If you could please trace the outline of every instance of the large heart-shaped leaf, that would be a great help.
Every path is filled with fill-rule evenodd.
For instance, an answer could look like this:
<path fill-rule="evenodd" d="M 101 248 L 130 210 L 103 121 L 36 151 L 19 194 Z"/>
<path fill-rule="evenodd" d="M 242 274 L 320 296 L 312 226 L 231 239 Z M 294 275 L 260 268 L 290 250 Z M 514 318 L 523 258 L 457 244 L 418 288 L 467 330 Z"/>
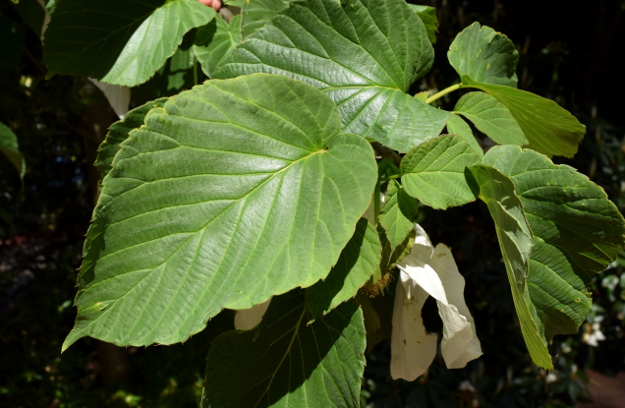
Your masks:
<path fill-rule="evenodd" d="M 465 169 L 480 162 L 480 157 L 473 150 L 467 141 L 460 137 L 452 135 L 442 135 L 417 147 L 404 157 L 401 162 L 402 178 L 402 185 L 408 194 L 418 199 L 424 204 L 437 209 L 445 209 L 449 207 L 463 205 L 475 200 L 475 197 L 465 178 Z"/>
<path fill-rule="evenodd" d="M 110 127 L 105 139 L 100 145 L 98 149 L 98 153 L 94 165 L 101 174 L 101 179 L 107 175 L 111 168 L 111 164 L 114 157 L 120 149 L 120 144 L 127 139 L 131 131 L 138 128 L 144 124 L 145 117 L 150 110 L 157 107 L 162 107 L 168 98 L 161 98 L 154 101 L 149 102 L 130 111 L 126 114 L 123 120 L 116 122 Z"/>
<path fill-rule="evenodd" d="M 481 92 L 471 92 L 464 95 L 457 103 L 454 109 L 454 113 L 457 113 L 465 117 L 473 123 L 477 129 L 499 144 L 512 144 L 522 146 L 529 143 L 519 125 L 512 115 L 508 108 L 494 97 L 488 94 Z"/>
<path fill-rule="evenodd" d="M 493 96 L 508 108 L 529 142 L 529 147 L 547 155 L 559 155 L 567 157 L 572 157 L 576 154 L 578 146 L 585 133 L 585 126 L 566 110 L 562 108 L 555 102 L 532 93 L 511 87 L 476 82 L 465 76 L 462 80 L 463 86 L 480 89 Z"/>
<path fill-rule="evenodd" d="M 357 224 L 354 235 L 343 250 L 336 264 L 324 280 L 318 282 L 306 290 L 306 306 L 309 312 L 315 317 L 326 314 L 342 303 L 356 296 L 358 291 L 378 268 L 380 263 L 382 249 L 376 230 L 365 218 L 361 218 Z"/>
<path fill-rule="evenodd" d="M 201 65 L 203 71 L 208 77 L 212 77 L 217 66 L 223 59 L 229 55 L 232 50 L 241 40 L 241 16 L 240 14 L 233 17 L 228 24 L 223 18 L 216 18 L 209 24 L 198 29 L 194 46 L 193 51 Z"/>
<path fill-rule="evenodd" d="M 64 0 L 56 5 L 54 15 L 45 33 L 44 46 L 44 58 L 49 70 L 48 76 L 59 73 L 89 76 L 113 84 L 133 86 L 146 82 L 174 53 L 182 41 L 184 34 L 193 28 L 205 25 L 215 16 L 215 10 L 202 4 L 196 0 L 179 0 L 175 1 L 157 0 L 140 1 L 136 0 L 114 0 L 100 1 Z"/>
<path fill-rule="evenodd" d="M 0 122 L 0 150 L 8 159 L 18 172 L 21 180 L 23 177 L 26 169 L 25 162 L 22 155 L 19 150 L 17 138 L 13 131 L 7 126 Z"/>
<path fill-rule="evenodd" d="M 201 404 L 203 408 L 214 407 L 260 408 L 265 407 L 299 407 L 306 408 L 329 407 L 359 407 L 361 378 L 364 372 L 365 331 L 362 312 L 356 301 L 352 300 L 340 306 L 327 315 L 309 324 L 310 319 L 306 310 L 303 292 L 296 290 L 272 300 L 259 326 L 250 331 L 233 331 L 222 334 L 214 340 L 209 351 L 207 367 Z"/>
<path fill-rule="evenodd" d="M 467 76 L 475 81 L 492 84 L 504 85 L 512 87 L 516 87 L 518 79 L 515 72 L 519 57 L 514 44 L 504 35 L 487 26 L 481 26 L 476 22 L 458 34 L 450 46 L 448 53 L 448 59 L 450 63 L 461 77 Z"/>
<path fill-rule="evenodd" d="M 357 222 L 369 204 L 376 180 L 377 169 L 371 145 L 357 135 L 340 133 L 340 117 L 332 101 L 320 91 L 298 81 L 281 76 L 258 74 L 227 81 L 211 81 L 169 99 L 162 108 L 153 109 L 145 116 L 145 125 L 130 134 L 113 160 L 112 169 L 104 179 L 101 195 L 85 245 L 85 259 L 79 276 L 78 319 L 63 347 L 87 335 L 120 345 L 168 344 L 181 341 L 204 328 L 206 321 L 224 308 L 245 309 L 298 286 L 307 287 L 326 276 L 353 234 Z"/>
<path fill-rule="evenodd" d="M 546 157 L 534 151 L 511 146 L 504 146 L 490 149 L 484 159 L 484 163 L 497 168 L 512 179 L 515 186 L 516 194 L 520 197 L 536 243 L 532 251 L 528 284 L 530 297 L 538 324 L 545 341 L 550 341 L 555 334 L 575 334 L 592 306 L 586 288 L 594 274 L 606 268 L 623 248 L 625 243 L 625 222 L 615 205 L 608 200 L 604 191 L 585 176 L 576 172 L 573 168 L 564 165 L 556 166 Z"/>
<path fill-rule="evenodd" d="M 531 309 L 531 303 L 527 286 L 527 279 L 529 272 L 529 261 L 534 241 L 531 229 L 525 216 L 522 202 L 515 193 L 515 185 L 510 179 L 493 167 L 482 165 L 475 165 L 468 170 L 477 184 L 474 191 L 479 198 L 487 204 L 490 213 L 494 221 L 497 236 L 501 248 L 509 282 L 512 290 L 513 299 L 525 341 L 533 361 L 542 368 L 553 369 L 551 359 L 546 344 L 540 334 L 538 326 Z"/>
<path fill-rule="evenodd" d="M 423 141 L 438 136 L 450 113 L 435 108 L 405 93 L 413 82 L 427 73 L 433 63 L 433 50 L 422 22 L 403 0 L 355 0 L 347 2 L 332 0 L 310 0 L 305 2 L 293 2 L 288 9 L 281 12 L 265 27 L 248 36 L 223 63 L 216 73 L 216 78 L 228 78 L 259 72 L 283 74 L 310 84 L 322 90 L 332 98 L 339 108 L 344 131 L 375 139 L 396 150 L 406 152 Z"/>

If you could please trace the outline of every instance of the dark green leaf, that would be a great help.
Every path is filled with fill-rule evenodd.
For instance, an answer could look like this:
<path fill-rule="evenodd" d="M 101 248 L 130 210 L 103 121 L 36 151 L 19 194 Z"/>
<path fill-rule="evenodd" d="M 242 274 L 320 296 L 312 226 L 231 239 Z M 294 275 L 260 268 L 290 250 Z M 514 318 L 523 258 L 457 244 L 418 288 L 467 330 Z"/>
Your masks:
<path fill-rule="evenodd" d="M 225 333 L 214 340 L 210 348 L 201 404 L 202 408 L 215 407 L 257 408 L 268 407 L 298 407 L 306 408 L 329 407 L 359 407 L 361 379 L 364 372 L 365 331 L 362 312 L 356 301 L 351 300 L 310 324 L 301 290 L 295 290 L 272 300 L 259 326 L 249 331 L 233 331 Z"/>
<path fill-rule="evenodd" d="M 376 179 L 377 167 L 371 146 L 358 135 L 340 133 L 340 117 L 332 101 L 323 93 L 303 83 L 281 76 L 257 74 L 226 81 L 210 81 L 169 99 L 161 108 L 153 109 L 144 117 L 145 125 L 130 134 L 113 160 L 111 172 L 103 179 L 103 187 L 85 245 L 85 259 L 79 276 L 78 315 L 75 327 L 66 340 L 64 348 L 87 335 L 120 345 L 168 344 L 183 341 L 204 328 L 206 321 L 224 308 L 245 309 L 298 286 L 306 287 L 326 277 L 354 232 L 355 226 L 370 202 Z"/>
<path fill-rule="evenodd" d="M 452 135 L 442 135 L 415 148 L 402 159 L 401 168 L 403 175 L 401 179 L 403 187 L 408 194 L 416 198 L 424 204 L 437 209 L 445 209 L 449 207 L 462 205 L 474 201 L 475 197 L 465 179 L 465 168 L 480 162 L 480 156 L 475 153 L 467 141 L 460 137 Z"/>
<path fill-rule="evenodd" d="M 540 334 L 535 317 L 532 313 L 527 282 L 530 254 L 534 245 L 534 240 L 531 229 L 525 216 L 522 202 L 515 193 L 515 185 L 509 178 L 493 167 L 482 165 L 477 165 L 468 169 L 476 184 L 474 190 L 477 196 L 487 204 L 490 213 L 494 221 L 498 239 L 502 252 L 515 306 L 525 341 L 533 361 L 542 368 L 553 369 L 553 367 L 546 343 Z"/>
<path fill-rule="evenodd" d="M 608 200 L 604 191 L 585 176 L 576 172 L 573 168 L 563 165 L 555 165 L 546 157 L 534 151 L 511 146 L 504 146 L 490 149 L 484 159 L 484 163 L 494 167 L 510 177 L 522 202 L 536 242 L 531 254 L 528 284 L 531 302 L 541 334 L 545 341 L 549 341 L 557 334 L 575 334 L 592 306 L 586 289 L 595 273 L 604 270 L 623 248 L 625 243 L 625 226 L 623 218 L 615 206 Z"/>
<path fill-rule="evenodd" d="M 429 39 L 434 45 L 436 42 L 436 36 L 438 32 L 438 19 L 436 13 L 436 9 L 433 7 L 421 5 L 409 4 L 409 5 L 415 12 L 420 18 L 424 24 Z"/>
<path fill-rule="evenodd" d="M 553 101 L 539 96 L 529 92 L 506 86 L 495 85 L 476 82 L 463 76 L 463 86 L 480 89 L 493 96 L 508 108 L 529 142 L 529 147 L 547 155 L 559 155 L 567 157 L 573 157 L 585 133 L 585 127 L 572 115 Z"/>
<path fill-rule="evenodd" d="M 433 51 L 422 22 L 403 0 L 356 0 L 341 3 L 335 0 L 311 0 L 304 2 L 293 2 L 290 7 L 278 14 L 264 29 L 260 29 L 247 37 L 222 64 L 214 76 L 221 78 L 229 78 L 256 72 L 266 72 L 286 75 L 314 86 L 328 94 L 339 107 L 344 131 L 372 138 L 394 149 L 405 152 L 424 141 L 439 135 L 450 113 L 435 108 L 405 93 L 413 82 L 429 71 L 433 61 Z"/>
<path fill-rule="evenodd" d="M 466 76 L 478 82 L 516 87 L 518 79 L 515 72 L 519 57 L 514 44 L 504 35 L 495 31 L 491 28 L 475 22 L 458 34 L 450 46 L 448 57 L 450 63 L 461 77 Z"/>
<path fill-rule="evenodd" d="M 360 218 L 353 236 L 342 251 L 336 264 L 324 280 L 318 282 L 306 290 L 306 307 L 311 314 L 316 317 L 326 314 L 342 303 L 356 296 L 358 291 L 379 267 L 382 249 L 375 228 L 364 218 Z"/>
<path fill-rule="evenodd" d="M 446 125 L 448 134 L 453 134 L 461 137 L 468 142 L 471 147 L 473 151 L 481 157 L 483 157 L 484 153 L 482 148 L 475 137 L 471 128 L 462 118 L 457 115 L 451 114 Z"/>
<path fill-rule="evenodd" d="M 49 70 L 48 76 L 59 73 L 90 76 L 109 83 L 129 86 L 133 86 L 146 82 L 174 53 L 182 41 L 184 35 L 193 28 L 205 25 L 215 16 L 215 10 L 202 4 L 196 0 L 179 0 L 175 1 L 155 0 L 140 1 L 136 0 L 114 0 L 102 1 L 64 0 L 57 5 L 44 39 L 44 58 Z"/>
<path fill-rule="evenodd" d="M 288 7 L 288 1 L 278 0 L 246 0 L 242 7 L 241 13 L 242 17 L 241 24 L 241 32 L 244 39 L 258 29 L 263 27 L 273 19 L 277 13 Z"/>
<path fill-rule="evenodd" d="M 2 123 L 0 123 L 0 151 L 4 154 L 17 170 L 21 179 L 23 179 L 26 167 L 22 154 L 20 153 L 16 136 L 10 128 Z"/>

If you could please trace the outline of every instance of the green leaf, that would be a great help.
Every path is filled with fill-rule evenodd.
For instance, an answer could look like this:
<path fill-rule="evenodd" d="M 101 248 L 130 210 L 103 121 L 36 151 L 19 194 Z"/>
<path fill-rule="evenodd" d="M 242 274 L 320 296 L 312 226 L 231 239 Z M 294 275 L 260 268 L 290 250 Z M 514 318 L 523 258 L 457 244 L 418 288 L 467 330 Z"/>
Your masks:
<path fill-rule="evenodd" d="M 140 1 L 136 0 L 116 0 L 102 1 L 64 0 L 57 5 L 51 21 L 45 34 L 44 45 L 44 58 L 49 69 L 48 78 L 54 74 L 69 74 L 90 76 L 109 83 L 129 86 L 133 86 L 146 82 L 174 53 L 182 41 L 184 34 L 193 28 L 205 25 L 216 15 L 215 10 L 202 4 L 196 0 L 179 0 L 175 1 L 155 0 Z"/>
<path fill-rule="evenodd" d="M 436 44 L 436 36 L 438 32 L 438 19 L 436 13 L 436 8 L 422 5 L 408 4 L 413 10 L 420 18 L 424 24 L 429 39 L 432 44 Z"/>
<path fill-rule="evenodd" d="M 241 40 L 241 16 L 240 14 L 233 17 L 229 24 L 222 18 L 215 18 L 212 23 L 198 29 L 196 37 L 196 43 L 193 48 L 195 54 L 201 65 L 203 71 L 209 78 L 212 77 L 217 66 L 222 60 L 230 54 L 233 49 Z M 212 26 L 216 24 L 216 27 Z"/>
<path fill-rule="evenodd" d="M 513 43 L 504 35 L 487 26 L 482 27 L 476 22 L 458 34 L 450 46 L 447 56 L 450 63 L 461 77 L 467 76 L 473 80 L 478 82 L 516 87 L 518 79 L 515 71 L 519 58 L 518 53 Z"/>
<path fill-rule="evenodd" d="M 454 113 L 458 113 L 472 122 L 476 128 L 499 144 L 512 144 L 522 146 L 529 143 L 519 125 L 512 115 L 508 108 L 494 97 L 488 94 L 481 92 L 471 92 L 466 94 L 459 100 L 454 109 Z"/>
<path fill-rule="evenodd" d="M 355 0 L 341 3 L 335 0 L 310 0 L 305 2 L 294 2 L 274 18 L 264 29 L 260 29 L 247 37 L 219 67 L 214 77 L 227 78 L 258 72 L 282 74 L 298 79 L 324 91 L 338 105 L 344 131 L 375 139 L 393 149 L 405 152 L 424 141 L 439 135 L 450 113 L 435 108 L 405 93 L 413 82 L 427 73 L 433 63 L 433 51 L 422 22 L 403 0 Z"/>
<path fill-rule="evenodd" d="M 100 145 L 98 149 L 98 153 L 94 165 L 101 174 L 101 180 L 108 174 L 111 168 L 111 164 L 114 157 L 120 149 L 120 144 L 128 138 L 131 131 L 137 129 L 143 125 L 145 117 L 150 110 L 158 107 L 162 107 L 168 98 L 162 98 L 147 103 L 136 108 L 128 112 L 125 116 L 123 120 L 116 122 L 110 127 L 105 139 Z"/>
<path fill-rule="evenodd" d="M 530 297 L 540 331 L 545 341 L 549 341 L 557 334 L 575 334 L 590 309 L 591 303 L 586 289 L 595 273 L 603 270 L 614 260 L 625 244 L 625 221 L 614 204 L 609 201 L 603 190 L 574 169 L 565 165 L 555 165 L 546 157 L 534 151 L 511 146 L 504 146 L 491 149 L 484 158 L 484 163 L 496 168 L 511 178 L 516 188 L 516 194 L 520 197 L 536 243 L 532 251 L 528 284 Z"/>
<path fill-rule="evenodd" d="M 392 179 L 389 183 L 386 202 L 381 210 L 379 218 L 380 225 L 385 229 L 387 237 L 393 248 L 397 247 L 403 242 L 414 227 L 415 220 L 418 212 L 418 202 L 407 194 L 401 186 L 401 185 Z"/>
<path fill-rule="evenodd" d="M 585 133 L 585 127 L 572 115 L 553 101 L 529 92 L 509 87 L 475 82 L 466 77 L 462 77 L 463 87 L 470 87 L 480 89 L 493 96 L 507 107 L 521 128 L 529 143 L 529 147 L 547 155 L 559 155 L 567 157 L 572 157 L 576 154 L 578 146 Z"/>
<path fill-rule="evenodd" d="M 424 204 L 436 209 L 445 209 L 449 207 L 462 205 L 474 201 L 475 197 L 466 181 L 465 174 L 465 168 L 480 162 L 480 156 L 474 153 L 470 145 L 463 138 L 452 135 L 442 135 L 415 148 L 402 159 L 401 168 L 403 175 L 401 179 L 405 191 L 411 196 L 416 198 Z"/>
<path fill-rule="evenodd" d="M 487 204 L 490 213 L 494 221 L 497 236 L 501 248 L 516 311 L 518 316 L 525 341 L 533 361 L 542 368 L 553 369 L 551 358 L 544 340 L 541 336 L 535 320 L 530 308 L 529 292 L 526 284 L 529 271 L 529 260 L 534 242 L 532 232 L 524 213 L 521 201 L 515 193 L 515 185 L 509 178 L 493 167 L 482 165 L 470 167 L 469 171 L 477 185 L 473 187 L 474 191 L 479 198 Z"/>
<path fill-rule="evenodd" d="M 365 218 L 360 218 L 353 236 L 342 251 L 337 263 L 332 269 L 325 280 L 317 282 L 306 290 L 306 307 L 314 318 L 326 314 L 342 303 L 356 296 L 359 288 L 363 286 L 379 266 L 382 248 L 376 230 Z"/>
<path fill-rule="evenodd" d="M 18 172 L 21 180 L 23 180 L 26 168 L 25 162 L 23 157 L 19 150 L 17 139 L 17 137 L 9 127 L 0 122 L 0 150 L 9 160 Z"/>
<path fill-rule="evenodd" d="M 359 407 L 361 381 L 364 371 L 365 331 L 362 312 L 356 301 L 352 300 L 340 306 L 327 315 L 308 324 L 310 318 L 307 314 L 302 290 L 295 290 L 272 300 L 259 326 L 249 331 L 232 331 L 223 334 L 213 341 L 209 354 L 201 404 L 202 408 L 215 407 L 312 407 Z"/>
<path fill-rule="evenodd" d="M 451 114 L 446 125 L 448 134 L 453 134 L 462 138 L 471 146 L 472 151 L 479 155 L 481 157 L 485 156 L 482 148 L 475 137 L 471 128 L 462 118 L 455 114 Z"/>
<path fill-rule="evenodd" d="M 244 38 L 263 27 L 273 19 L 277 13 L 287 8 L 290 1 L 276 0 L 246 0 L 242 7 L 241 12 L 242 17 L 241 24 L 241 32 Z"/>
<path fill-rule="evenodd" d="M 378 172 L 372 148 L 364 139 L 352 134 L 340 134 L 340 117 L 331 100 L 319 90 L 283 76 L 257 74 L 226 81 L 210 81 L 169 99 L 161 108 L 153 109 L 144 117 L 145 125 L 130 134 L 113 160 L 111 172 L 103 179 L 103 188 L 84 247 L 85 259 L 79 276 L 78 315 L 75 327 L 66 340 L 64 348 L 87 335 L 120 345 L 170 344 L 184 340 L 203 329 L 207 320 L 224 308 L 244 310 L 298 286 L 306 287 L 326 277 L 354 232 L 356 224 L 370 202 Z"/>

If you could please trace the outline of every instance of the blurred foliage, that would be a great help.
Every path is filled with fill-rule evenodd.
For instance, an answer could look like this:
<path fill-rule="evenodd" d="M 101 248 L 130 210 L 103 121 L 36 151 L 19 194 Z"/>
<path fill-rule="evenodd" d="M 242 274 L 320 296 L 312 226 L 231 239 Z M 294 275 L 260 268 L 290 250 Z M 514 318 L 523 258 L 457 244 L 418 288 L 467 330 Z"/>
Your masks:
<path fill-rule="evenodd" d="M 41 62 L 41 42 L 31 17 L 27 23 L 11 2 L 0 2 L 0 120 L 14 130 L 28 166 L 23 188 L 9 162 L 0 159 L 0 345 L 0 406 L 23 407 L 183 407 L 196 405 L 210 339 L 233 325 L 231 312 L 223 312 L 205 330 L 182 345 L 121 349 L 125 369 L 117 382 L 105 385 L 103 346 L 97 341 L 85 338 L 61 355 L 60 344 L 72 326 L 76 310 L 71 306 L 82 238 L 90 217 L 97 177 L 92 166 L 96 146 L 114 117 L 102 95 L 82 78 L 56 76 L 45 82 L 45 68 Z M 418 220 L 430 234 L 433 241 L 449 245 L 467 282 L 466 295 L 485 354 L 462 370 L 447 370 L 439 355 L 427 374 L 412 383 L 390 379 L 388 341 L 377 344 L 369 355 L 363 384 L 363 407 L 569 407 L 586 395 L 584 367 L 613 374 L 625 367 L 625 288 L 625 254 L 593 280 L 594 307 L 577 335 L 556 337 L 552 349 L 556 370 L 550 374 L 532 365 L 521 336 L 492 222 L 484 205 L 475 203 L 443 212 L 423 207 Z M 413 2 L 436 7 L 440 24 L 433 71 L 413 86 L 412 92 L 441 90 L 458 79 L 445 54 L 456 33 L 476 20 L 504 33 L 516 44 L 521 56 L 518 72 L 519 87 L 553 99 L 573 113 L 587 126 L 587 133 L 574 160 L 560 161 L 581 170 L 602 187 L 621 210 L 625 209 L 625 123 L 619 102 L 625 99 L 625 85 L 619 79 L 625 56 L 616 46 L 625 43 L 625 29 L 621 21 L 625 2 L 621 0 L 602 0 L 567 9 L 567 18 L 562 18 L 563 6 L 560 2 L 431 0 Z M 150 84 L 168 95 L 190 80 L 187 70 L 172 59 Z M 441 332 L 441 323 L 434 300 L 429 300 L 424 311 L 425 324 L 431 332 Z M 440 100 L 440 107 L 451 109 L 461 94 L 453 93 Z M 586 343 L 599 329 L 605 337 L 595 348 Z M 136 100 L 155 90 L 137 89 Z"/>

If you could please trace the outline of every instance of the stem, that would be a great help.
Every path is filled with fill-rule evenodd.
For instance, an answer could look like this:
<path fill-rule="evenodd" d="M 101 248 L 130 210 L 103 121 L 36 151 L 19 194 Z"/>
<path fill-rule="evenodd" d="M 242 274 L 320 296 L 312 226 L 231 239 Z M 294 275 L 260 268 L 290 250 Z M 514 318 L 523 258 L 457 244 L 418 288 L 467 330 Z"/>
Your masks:
<path fill-rule="evenodd" d="M 448 87 L 435 94 L 428 98 L 427 98 L 425 102 L 429 104 L 448 94 L 461 88 L 462 84 L 457 84 Z"/>

